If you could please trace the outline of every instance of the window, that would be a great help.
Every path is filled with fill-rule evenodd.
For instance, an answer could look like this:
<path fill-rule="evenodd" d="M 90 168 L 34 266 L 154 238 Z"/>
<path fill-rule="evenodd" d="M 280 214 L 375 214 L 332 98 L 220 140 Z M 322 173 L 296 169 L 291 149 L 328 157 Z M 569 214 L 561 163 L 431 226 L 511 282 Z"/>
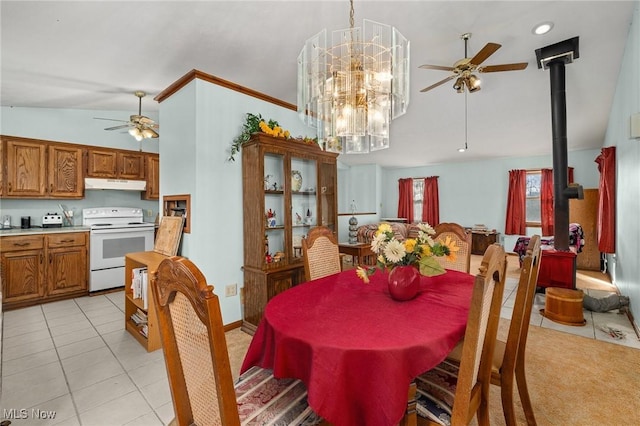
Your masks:
<path fill-rule="evenodd" d="M 541 227 L 541 203 L 540 199 L 541 189 L 541 170 L 533 170 L 527 171 L 526 180 L 526 225 L 532 227 Z"/>
<path fill-rule="evenodd" d="M 424 189 L 424 179 L 413 179 L 413 190 L 414 212 L 414 221 L 420 222 L 422 219 L 422 212 Z"/>

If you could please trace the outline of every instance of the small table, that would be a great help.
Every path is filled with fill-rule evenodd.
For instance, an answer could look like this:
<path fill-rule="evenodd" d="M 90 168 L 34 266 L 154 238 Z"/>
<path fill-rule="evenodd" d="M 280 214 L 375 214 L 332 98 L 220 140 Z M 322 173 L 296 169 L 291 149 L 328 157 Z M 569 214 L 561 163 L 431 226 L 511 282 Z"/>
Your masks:
<path fill-rule="evenodd" d="M 353 244 L 347 243 L 339 243 L 339 252 L 353 257 L 353 263 L 355 267 L 359 263 L 370 265 L 374 264 L 375 257 L 375 253 L 371 249 L 371 245 L 368 243 L 357 243 Z"/>
<path fill-rule="evenodd" d="M 356 425 L 383 426 L 400 423 L 407 410 L 411 382 L 418 375 L 433 368 L 442 361 L 464 335 L 473 287 L 474 276 L 461 272 L 448 270 L 446 274 L 434 277 L 421 277 L 421 291 L 415 299 L 404 302 L 393 301 L 388 292 L 387 275 L 379 271 L 370 277 L 371 283 L 365 284 L 357 277 L 354 270 L 349 270 L 298 285 L 275 296 L 266 305 L 264 316 L 250 344 L 241 369 L 242 373 L 254 365 L 272 369 L 276 377 L 290 377 L 302 380 L 307 387 L 309 404 L 314 411 L 336 426 Z"/>

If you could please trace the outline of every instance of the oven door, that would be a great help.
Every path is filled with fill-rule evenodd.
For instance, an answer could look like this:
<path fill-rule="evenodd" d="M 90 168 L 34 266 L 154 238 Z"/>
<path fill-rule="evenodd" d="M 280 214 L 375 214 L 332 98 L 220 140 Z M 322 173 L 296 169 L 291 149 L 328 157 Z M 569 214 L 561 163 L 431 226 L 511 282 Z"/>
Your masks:
<path fill-rule="evenodd" d="M 154 245 L 154 231 L 153 227 L 132 227 L 128 228 L 110 228 L 92 229 L 90 235 L 90 267 L 91 271 L 104 269 L 124 267 L 125 263 L 124 257 L 128 253 L 146 251 L 152 250 Z"/>

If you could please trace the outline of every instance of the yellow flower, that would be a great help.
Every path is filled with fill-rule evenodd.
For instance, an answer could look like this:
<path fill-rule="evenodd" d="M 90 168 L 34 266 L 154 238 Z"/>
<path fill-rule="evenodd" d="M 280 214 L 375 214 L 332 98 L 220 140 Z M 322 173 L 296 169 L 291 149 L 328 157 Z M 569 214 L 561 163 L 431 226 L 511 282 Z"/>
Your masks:
<path fill-rule="evenodd" d="M 406 239 L 404 242 L 405 251 L 409 253 L 409 252 L 413 252 L 416 246 L 416 242 L 417 243 L 415 239 Z"/>
<path fill-rule="evenodd" d="M 378 235 L 382 233 L 391 232 L 392 232 L 392 230 L 391 226 L 387 223 L 383 223 L 381 224 L 380 224 L 376 233 L 376 235 Z"/>
<path fill-rule="evenodd" d="M 259 126 L 260 130 L 263 132 L 268 134 L 271 130 L 268 125 L 265 121 L 260 121 Z"/>
<path fill-rule="evenodd" d="M 369 277 L 367 271 L 360 266 L 358 266 L 356 270 L 356 273 L 359 278 L 365 283 L 367 284 L 370 283 Z"/>
<path fill-rule="evenodd" d="M 422 244 L 424 245 L 420 245 L 422 256 L 430 256 L 432 255 L 432 251 L 430 246 L 426 244 Z"/>
<path fill-rule="evenodd" d="M 461 248 L 456 245 L 456 240 L 452 240 L 450 236 L 445 237 L 444 245 L 449 248 L 449 255 L 446 256 L 446 260 L 451 262 L 455 262 L 457 258 L 456 251 L 457 253 L 460 249 Z"/>
<path fill-rule="evenodd" d="M 284 137 L 288 139 L 290 136 L 290 132 L 287 130 L 285 130 L 284 133 Z"/>

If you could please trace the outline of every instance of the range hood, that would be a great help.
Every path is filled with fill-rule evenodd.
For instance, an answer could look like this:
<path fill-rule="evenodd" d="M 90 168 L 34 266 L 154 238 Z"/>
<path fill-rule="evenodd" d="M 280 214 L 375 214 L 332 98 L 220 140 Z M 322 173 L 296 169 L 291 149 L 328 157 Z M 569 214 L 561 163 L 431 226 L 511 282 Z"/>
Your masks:
<path fill-rule="evenodd" d="M 106 190 L 104 189 L 114 190 L 141 191 L 146 191 L 146 181 L 142 180 L 105 179 L 98 178 L 85 178 L 85 190 Z"/>

